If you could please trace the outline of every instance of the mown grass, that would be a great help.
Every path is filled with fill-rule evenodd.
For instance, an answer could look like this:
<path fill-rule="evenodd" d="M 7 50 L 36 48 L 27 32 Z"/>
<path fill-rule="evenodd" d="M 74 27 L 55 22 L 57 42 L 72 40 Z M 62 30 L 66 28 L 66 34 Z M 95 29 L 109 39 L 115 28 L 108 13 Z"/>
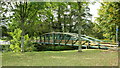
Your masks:
<path fill-rule="evenodd" d="M 98 50 L 91 49 L 87 50 L 83 50 L 83 52 L 77 52 L 77 50 L 60 51 L 49 51 L 33 52 L 17 53 L 8 52 L 4 53 L 3 54 L 2 63 L 3 61 L 2 65 L 5 66 L 117 66 L 118 64 L 118 53 L 116 52 L 108 51 Z"/>
<path fill-rule="evenodd" d="M 0 68 L 2 65 L 2 52 L 0 50 Z"/>

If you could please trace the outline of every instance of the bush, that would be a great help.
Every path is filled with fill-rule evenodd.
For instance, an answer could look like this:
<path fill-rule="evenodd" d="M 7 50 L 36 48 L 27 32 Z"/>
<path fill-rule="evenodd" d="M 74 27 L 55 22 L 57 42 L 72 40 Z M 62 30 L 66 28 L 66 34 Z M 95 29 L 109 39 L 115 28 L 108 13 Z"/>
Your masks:
<path fill-rule="evenodd" d="M 24 43 L 24 50 L 27 51 L 31 51 L 35 50 L 34 44 L 33 46 L 31 42 L 30 40 L 31 40 L 28 35 L 28 34 L 24 36 L 24 40 L 25 38 Z"/>
<path fill-rule="evenodd" d="M 1 45 L 0 51 L 1 49 L 2 52 L 6 52 L 11 51 L 10 46 L 11 45 Z"/>
<path fill-rule="evenodd" d="M 11 44 L 10 45 L 10 50 L 11 48 L 13 52 L 19 52 L 21 50 L 20 45 L 21 41 L 20 41 L 22 30 L 21 31 L 18 27 L 18 29 L 15 29 L 14 32 L 10 32 L 8 33 L 12 36 L 12 40 L 10 40 Z"/>
<path fill-rule="evenodd" d="M 14 32 L 10 32 L 11 37 L 12 35 L 12 40 L 9 42 L 11 42 L 10 46 L 10 50 L 11 48 L 13 52 L 20 52 L 21 50 L 21 36 L 22 30 L 18 28 L 19 29 L 15 29 Z M 34 46 L 35 45 L 32 45 L 31 41 L 29 40 L 31 40 L 28 35 L 27 33 L 24 37 L 24 51 L 33 51 L 35 49 Z"/>

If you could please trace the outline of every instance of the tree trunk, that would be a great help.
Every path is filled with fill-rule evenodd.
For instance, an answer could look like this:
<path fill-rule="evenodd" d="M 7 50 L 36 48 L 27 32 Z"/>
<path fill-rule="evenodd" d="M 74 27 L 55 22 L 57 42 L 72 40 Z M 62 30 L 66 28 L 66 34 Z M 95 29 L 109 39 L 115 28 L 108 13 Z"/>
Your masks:
<path fill-rule="evenodd" d="M 0 25 L 0 40 L 2 37 L 2 27 Z M 0 45 L 0 51 L 2 51 L 2 45 Z"/>
<path fill-rule="evenodd" d="M 22 31 L 21 40 L 21 52 L 24 52 L 24 31 Z"/>
<path fill-rule="evenodd" d="M 79 43 L 78 52 L 82 52 L 82 48 L 81 39 L 81 26 L 79 25 L 78 33 Z M 80 23 L 79 22 L 79 24 L 80 24 Z"/>
<path fill-rule="evenodd" d="M 79 20 L 78 27 L 78 35 L 79 41 L 78 52 L 82 52 L 82 47 L 81 40 L 82 42 L 81 37 L 81 32 L 82 26 L 82 22 L 80 22 L 81 20 L 81 15 L 80 17 L 81 11 L 81 4 L 82 3 L 78 2 L 78 9 L 79 13 L 78 14 L 79 19 L 78 22 Z"/>
<path fill-rule="evenodd" d="M 120 26 L 118 26 L 118 47 L 120 47 Z"/>
<path fill-rule="evenodd" d="M 2 36 L 2 27 L 0 25 L 0 39 Z"/>
<path fill-rule="evenodd" d="M 64 15 L 64 32 L 68 31 L 67 30 L 66 25 L 66 15 Z"/>
<path fill-rule="evenodd" d="M 58 29 L 60 33 L 62 31 L 61 20 L 61 5 L 59 5 L 58 8 Z"/>
<path fill-rule="evenodd" d="M 24 28 L 25 18 L 25 10 L 26 10 L 23 5 L 20 9 L 20 18 L 21 22 L 20 23 L 20 27 L 22 31 L 21 36 L 21 52 L 24 52 L 24 38 L 25 32 L 24 30 L 25 26 Z M 20 2 L 20 7 L 22 4 L 22 2 Z M 26 4 L 27 6 L 27 1 Z M 25 2 L 24 1 L 24 3 L 25 3 Z"/>

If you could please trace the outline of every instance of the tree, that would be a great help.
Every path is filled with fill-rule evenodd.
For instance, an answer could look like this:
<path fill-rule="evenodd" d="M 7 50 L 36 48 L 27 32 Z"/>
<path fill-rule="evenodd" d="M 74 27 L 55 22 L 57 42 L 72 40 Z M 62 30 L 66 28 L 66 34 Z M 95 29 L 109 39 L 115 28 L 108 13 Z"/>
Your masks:
<path fill-rule="evenodd" d="M 70 3 L 59 3 L 57 4 L 58 8 L 57 14 L 58 14 L 57 18 L 58 22 L 58 26 L 57 26 L 61 32 L 62 29 L 62 32 L 75 32 L 79 34 L 79 39 L 80 43 L 79 41 L 80 45 L 78 51 L 81 51 L 81 34 L 83 31 L 83 34 L 89 34 L 84 32 L 88 32 L 83 30 L 87 29 L 85 28 L 92 25 L 90 25 L 91 23 L 91 21 L 86 18 L 91 16 L 91 14 L 89 12 L 88 3 L 84 2 L 79 2 L 81 3 L 77 2 L 79 3 L 72 2 L 68 2 Z"/>
<path fill-rule="evenodd" d="M 88 11 L 89 11 L 88 4 L 89 3 L 83 2 L 78 3 L 70 2 L 55 3 L 47 2 L 28 2 L 22 1 L 24 2 L 12 2 L 7 4 L 12 5 L 9 7 L 13 7 L 8 11 L 10 11 L 12 12 L 12 16 L 10 18 L 10 22 L 12 23 L 8 23 L 9 30 L 12 32 L 16 31 L 14 30 L 20 28 L 21 32 L 21 50 L 23 53 L 24 49 L 24 40 L 25 42 L 24 36 L 28 34 L 29 37 L 37 37 L 41 34 L 53 31 L 68 32 L 78 32 L 76 31 L 80 29 L 79 34 L 80 40 L 81 33 L 86 34 L 88 32 L 83 30 L 90 25 L 90 21 L 86 18 L 90 16 L 91 16 Z M 87 27 L 86 25 L 87 23 Z"/>
<path fill-rule="evenodd" d="M 15 8 L 11 10 L 14 12 L 14 13 L 11 19 L 12 24 L 16 26 L 15 28 L 14 26 L 14 29 L 19 28 L 22 30 L 21 37 L 21 51 L 24 52 L 24 48 L 23 50 L 24 46 L 24 36 L 28 33 L 26 32 L 30 32 L 30 30 L 31 32 L 30 27 L 36 27 L 32 25 L 36 25 L 34 24 L 38 23 L 39 20 L 37 15 L 38 13 L 38 11 L 39 13 L 41 9 L 41 12 L 44 7 L 45 3 L 37 2 L 29 2 L 31 3 L 25 2 L 15 2 L 17 3 L 13 3 Z M 41 5 L 42 3 L 42 7 Z"/>
<path fill-rule="evenodd" d="M 100 12 L 97 14 L 101 15 L 96 19 L 100 26 L 102 26 L 102 28 L 104 31 L 104 36 L 109 38 L 110 39 L 114 39 L 115 41 L 115 38 L 116 28 L 115 28 L 117 25 L 120 30 L 120 25 L 119 21 L 120 23 L 119 17 L 120 19 L 120 8 L 119 10 L 120 3 L 118 2 L 105 2 L 101 3 L 102 6 L 101 7 L 98 11 Z M 120 41 L 120 38 L 117 39 Z M 119 31 L 118 33 L 120 33 Z"/>
<path fill-rule="evenodd" d="M 6 15 L 7 11 L 8 12 L 7 8 L 3 8 L 8 6 L 10 5 L 5 6 L 7 5 L 5 4 L 7 3 L 0 1 L 0 37 L 1 39 L 2 35 L 4 36 L 8 35 L 7 32 L 7 30 L 6 25 L 9 19 Z"/>
<path fill-rule="evenodd" d="M 10 35 L 6 32 L 8 32 L 8 28 L 7 27 L 2 25 L 1 28 L 2 26 L 2 36 L 4 36 L 9 37 Z"/>
<path fill-rule="evenodd" d="M 80 22 L 82 19 L 80 15 L 81 13 L 82 15 L 81 11 L 81 7 L 82 9 L 81 4 L 82 3 L 78 2 L 78 10 L 79 14 L 78 15 L 79 19 L 78 26 L 78 30 L 79 42 L 78 52 L 81 52 L 82 51 L 82 47 L 81 40 L 82 42 L 81 38 L 81 34 L 82 22 Z"/>

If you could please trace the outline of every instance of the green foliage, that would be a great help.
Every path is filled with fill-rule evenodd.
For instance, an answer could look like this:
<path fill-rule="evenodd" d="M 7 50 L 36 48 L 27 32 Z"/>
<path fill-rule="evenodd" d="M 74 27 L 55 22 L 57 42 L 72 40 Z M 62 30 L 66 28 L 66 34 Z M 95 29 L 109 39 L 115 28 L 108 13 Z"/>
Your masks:
<path fill-rule="evenodd" d="M 0 49 L 4 52 L 6 52 L 11 51 L 10 46 L 11 45 L 2 45 Z"/>
<path fill-rule="evenodd" d="M 104 2 L 100 4 L 102 5 L 98 11 L 98 14 L 101 16 L 97 17 L 96 21 L 98 22 L 99 26 L 101 26 L 102 29 L 100 30 L 103 31 L 103 36 L 107 38 L 108 39 L 110 39 L 115 40 L 116 26 L 120 27 L 120 22 L 119 24 L 120 20 L 119 17 L 120 19 L 120 8 L 119 10 L 120 3 L 118 2 Z"/>
<path fill-rule="evenodd" d="M 18 2 L 14 3 L 9 3 L 10 12 L 13 12 L 13 14 L 10 19 L 10 22 L 12 22 L 8 24 L 9 30 L 10 31 L 14 33 L 19 28 L 21 28 L 17 31 L 21 31 L 23 32 L 19 33 L 19 36 L 15 35 L 10 35 L 14 38 L 10 41 L 14 44 L 11 44 L 12 51 L 13 50 L 18 49 L 18 51 L 22 50 L 21 46 L 26 50 L 24 51 L 30 51 L 34 50 L 34 46 L 35 45 L 31 46 L 32 45 L 30 41 L 32 37 L 37 37 L 42 34 L 45 33 L 51 32 L 52 31 L 69 32 L 74 32 L 78 33 L 78 30 L 82 30 L 82 32 L 80 33 L 87 34 L 87 35 L 91 32 L 90 29 L 91 29 L 93 25 L 90 20 L 87 19 L 91 17 L 91 13 L 90 15 L 89 10 L 90 10 L 88 6 L 89 3 L 85 2 L 80 2 L 81 4 L 76 3 L 78 2 L 51 2 L 53 3 L 49 2 Z M 81 29 L 77 28 L 80 26 L 83 28 Z M 24 35 L 24 40 L 22 39 L 23 37 Z M 20 44 L 24 44 L 24 46 L 23 46 Z M 79 23 L 81 24 L 78 24 Z"/>
<path fill-rule="evenodd" d="M 11 42 L 10 47 L 13 51 L 14 52 L 19 52 L 21 50 L 20 46 L 21 40 L 20 42 L 21 37 L 22 29 L 21 31 L 18 27 L 18 29 L 15 29 L 14 32 L 12 32 L 8 33 L 12 36 L 13 39 L 9 42 Z"/>
<path fill-rule="evenodd" d="M 78 6 L 79 5 L 75 2 L 68 2 L 70 3 L 64 2 L 52 2 L 54 3 L 48 2 L 19 2 L 17 3 L 14 3 L 10 4 L 12 3 L 8 4 L 17 8 L 14 8 L 12 6 L 10 11 L 14 13 L 13 14 L 10 19 L 12 23 L 9 25 L 13 26 L 9 29 L 14 29 L 18 28 L 22 29 L 24 33 L 28 33 L 30 37 L 31 36 L 35 36 L 34 35 L 36 36 L 40 34 L 52 31 L 75 32 L 79 29 L 76 30 L 77 26 L 78 25 L 77 22 L 79 22 L 79 16 L 78 18 L 79 13 L 81 18 L 80 23 L 82 19 L 83 20 L 82 22 L 84 23 L 82 27 L 83 27 L 82 33 L 87 34 L 89 33 L 87 33 L 89 30 L 86 31 L 87 28 L 92 27 L 87 25 L 90 25 L 86 23 L 90 23 L 90 21 L 86 19 L 88 18 L 92 15 L 89 12 L 88 4 L 90 3 L 85 2 L 81 2 L 80 6 L 82 6 L 81 9 L 82 9 L 80 13 L 77 11 L 79 11 Z M 64 30 L 63 28 L 62 24 L 64 24 Z M 86 25 L 88 26 L 85 26 Z"/>
<path fill-rule="evenodd" d="M 28 51 L 26 52 L 30 51 L 34 51 L 36 49 L 32 43 L 30 38 L 29 38 L 28 34 L 24 36 L 24 40 L 25 38 L 24 43 L 24 47 L 25 51 Z"/>
<path fill-rule="evenodd" d="M 8 23 L 9 19 L 10 18 L 6 16 L 6 13 L 10 10 L 8 8 L 9 4 L 5 4 L 7 3 L 5 2 L 0 1 L 0 25 L 1 23 L 5 25 Z M 5 7 L 6 7 L 6 8 L 5 9 Z"/>
<path fill-rule="evenodd" d="M 22 30 L 21 30 L 18 28 L 17 30 L 16 28 L 14 32 L 10 32 L 11 37 L 12 35 L 12 40 L 9 42 L 11 42 L 10 46 L 10 50 L 11 48 L 13 52 L 20 52 L 21 50 L 21 36 Z M 24 36 L 24 47 L 25 51 L 33 51 L 34 50 L 34 46 L 32 44 L 30 40 L 31 40 L 28 35 L 28 34 Z"/>

